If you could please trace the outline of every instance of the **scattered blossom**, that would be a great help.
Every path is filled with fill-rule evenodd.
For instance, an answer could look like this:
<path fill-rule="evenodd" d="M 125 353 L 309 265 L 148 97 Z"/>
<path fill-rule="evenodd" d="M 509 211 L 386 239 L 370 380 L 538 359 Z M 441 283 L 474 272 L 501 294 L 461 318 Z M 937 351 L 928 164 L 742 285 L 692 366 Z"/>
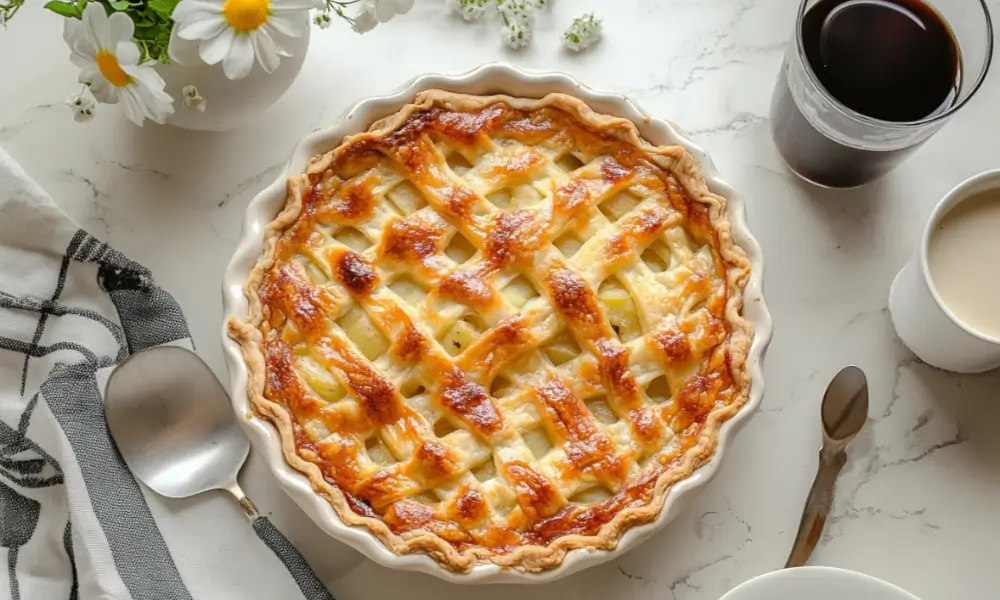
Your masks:
<path fill-rule="evenodd" d="M 405 14 L 411 10 L 414 4 L 414 0 L 362 0 L 362 3 L 369 5 L 380 23 L 386 23 L 397 15 Z"/>
<path fill-rule="evenodd" d="M 379 20 L 376 14 L 374 1 L 368 2 L 366 1 L 361 4 L 358 11 L 352 19 L 352 28 L 357 33 L 365 33 L 372 30 L 379 24 Z"/>
<path fill-rule="evenodd" d="M 65 101 L 66 106 L 74 110 L 91 109 L 95 107 L 95 101 L 83 91 L 81 93 L 72 95 Z"/>
<path fill-rule="evenodd" d="M 83 123 L 88 122 L 93 119 L 95 107 L 91 106 L 92 107 L 74 110 L 73 119 L 78 123 Z"/>
<path fill-rule="evenodd" d="M 313 21 L 320 29 L 325 29 L 329 28 L 332 23 L 332 19 L 329 11 L 324 11 L 314 16 Z"/>
<path fill-rule="evenodd" d="M 70 96 L 66 101 L 66 105 L 73 110 L 73 116 L 75 121 L 80 123 L 89 121 L 93 118 L 96 104 L 93 98 L 86 93 L 86 86 L 81 93 Z"/>
<path fill-rule="evenodd" d="M 602 36 L 603 21 L 596 18 L 592 12 L 575 19 L 564 34 L 563 42 L 565 47 L 571 50 L 578 52 L 587 48 L 598 42 Z"/>
<path fill-rule="evenodd" d="M 503 34 L 503 42 L 512 49 L 518 49 L 527 45 L 531 41 L 535 20 L 536 2 L 525 0 L 497 0 L 497 10 L 503 21 L 505 28 Z"/>
<path fill-rule="evenodd" d="M 192 85 L 187 85 L 182 90 L 183 100 L 185 107 L 193 109 L 204 113 L 206 106 L 205 99 L 201 96 L 196 86 Z"/>
<path fill-rule="evenodd" d="M 451 9 L 461 15 L 465 21 L 470 21 L 477 20 L 484 15 L 488 6 L 492 0 L 450 0 Z"/>

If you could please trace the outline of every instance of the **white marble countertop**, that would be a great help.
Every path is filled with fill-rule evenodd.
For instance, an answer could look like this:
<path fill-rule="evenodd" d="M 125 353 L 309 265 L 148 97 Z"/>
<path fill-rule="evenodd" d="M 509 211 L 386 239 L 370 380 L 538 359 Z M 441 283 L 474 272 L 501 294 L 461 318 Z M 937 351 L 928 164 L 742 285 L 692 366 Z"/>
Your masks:
<path fill-rule="evenodd" d="M 567 71 L 592 86 L 631 95 L 650 113 L 678 122 L 712 155 L 721 173 L 746 197 L 750 223 L 765 252 L 765 290 L 776 328 L 764 370 L 768 388 L 761 410 L 738 435 L 717 478 L 673 524 L 621 559 L 550 585 L 531 588 L 487 587 L 473 591 L 484 600 L 551 597 L 713 600 L 740 582 L 783 565 L 815 467 L 820 438 L 818 408 L 826 383 L 841 366 L 855 362 L 867 372 L 871 386 L 871 420 L 852 451 L 828 526 L 812 563 L 851 568 L 893 581 L 926 600 L 994 598 L 995 561 L 1000 551 L 1000 372 L 972 377 L 951 375 L 920 364 L 895 338 L 886 308 L 889 282 L 908 257 L 931 208 L 950 187 L 972 174 L 998 166 L 1000 75 L 994 73 L 976 99 L 919 152 L 886 178 L 857 192 L 827 192 L 803 184 L 785 170 L 773 146 L 766 120 L 773 83 L 796 11 L 793 0 L 581 0 L 560 2 L 538 24 L 536 44 L 519 54 L 502 49 L 491 24 L 467 25 L 446 14 L 442 0 L 420 0 L 412 13 L 361 37 L 338 25 L 314 35 L 304 69 L 287 95 L 254 124 L 226 133 L 194 133 L 163 127 L 134 128 L 119 111 L 105 108 L 91 124 L 76 125 L 61 102 L 75 90 L 76 72 L 61 40 L 61 21 L 31 2 L 0 36 L 0 143 L 81 225 L 148 267 L 184 308 L 201 354 L 222 377 L 220 279 L 238 236 L 246 203 L 277 174 L 299 137 L 331 120 L 358 99 L 392 89 L 420 72 L 465 70 L 484 62 L 503 60 L 534 68 Z M 422 575 L 393 572 L 368 562 L 344 574 L 354 552 L 313 532 L 309 522 L 273 483 L 262 464 L 253 460 L 242 476 L 248 491 L 302 549 L 340 599 L 401 597 L 413 600 L 461 598 L 472 592 Z M 586 7 L 605 17 L 606 40 L 592 52 L 577 56 L 560 51 L 557 34 Z M 228 502 L 221 496 L 189 502 Z"/>

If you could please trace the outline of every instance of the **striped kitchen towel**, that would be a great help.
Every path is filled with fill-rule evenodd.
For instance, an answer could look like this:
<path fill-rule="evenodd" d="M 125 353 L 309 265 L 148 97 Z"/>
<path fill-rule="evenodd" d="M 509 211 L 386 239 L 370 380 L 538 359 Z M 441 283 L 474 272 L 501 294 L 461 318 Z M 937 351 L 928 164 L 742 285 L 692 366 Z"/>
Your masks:
<path fill-rule="evenodd" d="M 15 600 L 165 600 L 197 598 L 302 598 L 329 598 L 325 590 L 309 592 L 311 572 L 301 573 L 302 564 L 285 567 L 273 556 L 245 544 L 249 527 L 236 504 L 216 503 L 191 511 L 192 501 L 164 501 L 140 485 L 128 470 L 108 434 L 102 407 L 103 381 L 112 367 L 135 351 L 166 343 L 190 344 L 190 334 L 178 304 L 153 282 L 149 271 L 78 228 L 7 154 L 0 150 L 0 597 Z"/>

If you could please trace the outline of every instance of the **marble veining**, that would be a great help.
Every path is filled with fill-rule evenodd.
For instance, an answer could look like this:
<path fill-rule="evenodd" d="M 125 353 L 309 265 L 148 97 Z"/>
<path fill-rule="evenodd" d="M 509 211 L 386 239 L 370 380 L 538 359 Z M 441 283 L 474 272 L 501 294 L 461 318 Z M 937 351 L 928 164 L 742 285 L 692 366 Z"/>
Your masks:
<path fill-rule="evenodd" d="M 784 564 L 815 469 L 820 440 L 819 403 L 826 385 L 841 366 L 853 363 L 867 371 L 871 392 L 871 418 L 850 451 L 831 516 L 812 563 L 850 568 L 891 580 L 925 599 L 995 599 L 992 581 L 1000 539 L 1000 372 L 960 377 L 919 363 L 895 337 L 886 307 L 889 282 L 914 249 L 922 225 L 937 201 L 960 180 L 997 165 L 995 141 L 1000 135 L 1000 80 L 994 72 L 980 93 L 959 115 L 898 170 L 859 191 L 837 192 L 811 188 L 786 171 L 772 144 L 767 119 L 772 88 L 796 14 L 793 0 L 591 0 L 561 1 L 538 21 L 535 44 L 521 53 L 504 50 L 488 22 L 468 24 L 446 13 L 443 0 L 419 0 L 413 12 L 360 38 L 338 26 L 315 33 L 301 76 L 276 107 L 243 128 L 223 133 L 192 133 L 157 126 L 133 127 L 117 110 L 101 106 L 93 123 L 77 125 L 61 101 L 77 87 L 58 19 L 30 3 L 0 35 L 0 56 L 27 56 L 5 64 L 0 94 L 0 144 L 82 225 L 147 266 L 184 307 L 200 352 L 221 376 L 224 370 L 219 343 L 221 276 L 241 231 L 246 203 L 278 175 L 299 138 L 334 119 L 359 99 L 391 90 L 421 72 L 462 70 L 500 59 L 533 69 L 566 71 L 591 86 L 631 96 L 650 114 L 674 121 L 709 152 L 722 175 L 747 198 L 749 223 L 765 251 L 765 293 L 776 330 L 765 364 L 766 393 L 760 410 L 736 438 L 715 480 L 666 528 L 618 560 L 546 586 L 460 588 L 423 575 L 390 571 L 367 561 L 351 571 L 357 555 L 319 532 L 272 481 L 266 467 L 253 455 L 242 479 L 250 495 L 296 543 L 339 598 L 479 599 L 622 598 L 629 600 L 714 600 L 740 582 Z M 558 34 L 573 17 L 592 9 L 605 19 L 605 42 L 577 56 L 559 48 Z M 194 512 L 227 499 L 209 497 L 177 506 Z M 245 549 L 255 561 L 268 559 L 249 536 Z M 275 598 L 264 581 L 260 598 Z"/>

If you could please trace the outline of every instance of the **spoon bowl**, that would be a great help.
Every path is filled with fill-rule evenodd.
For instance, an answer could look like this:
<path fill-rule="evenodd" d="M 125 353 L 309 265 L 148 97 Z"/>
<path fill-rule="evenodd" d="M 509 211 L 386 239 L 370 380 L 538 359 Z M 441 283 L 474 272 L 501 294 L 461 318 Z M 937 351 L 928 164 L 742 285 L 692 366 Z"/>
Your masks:
<path fill-rule="evenodd" d="M 864 373 L 857 366 L 848 366 L 840 371 L 830 383 L 824 395 L 821 411 L 824 438 L 833 442 L 847 443 L 860 432 L 868 416 L 868 384 Z"/>
<path fill-rule="evenodd" d="M 166 346 L 133 354 L 114 371 L 108 381 L 105 408 L 108 427 L 125 461 L 134 474 L 156 492 L 166 497 L 183 498 L 213 489 L 225 488 L 236 482 L 237 475 L 249 452 L 249 441 L 239 426 L 233 413 L 226 392 L 209 368 L 197 355 L 179 347 Z"/>
<path fill-rule="evenodd" d="M 177 346 L 158 346 L 134 353 L 112 371 L 107 384 L 104 407 L 108 427 L 125 462 L 136 476 L 157 493 L 172 498 L 184 498 L 215 489 L 223 489 L 235 497 L 257 535 L 287 568 L 307 600 L 333 600 L 326 587 L 315 575 L 301 554 L 265 516 L 260 515 L 255 506 L 238 485 L 238 474 L 249 453 L 249 443 L 232 412 L 228 395 L 211 370 L 195 353 Z"/>

